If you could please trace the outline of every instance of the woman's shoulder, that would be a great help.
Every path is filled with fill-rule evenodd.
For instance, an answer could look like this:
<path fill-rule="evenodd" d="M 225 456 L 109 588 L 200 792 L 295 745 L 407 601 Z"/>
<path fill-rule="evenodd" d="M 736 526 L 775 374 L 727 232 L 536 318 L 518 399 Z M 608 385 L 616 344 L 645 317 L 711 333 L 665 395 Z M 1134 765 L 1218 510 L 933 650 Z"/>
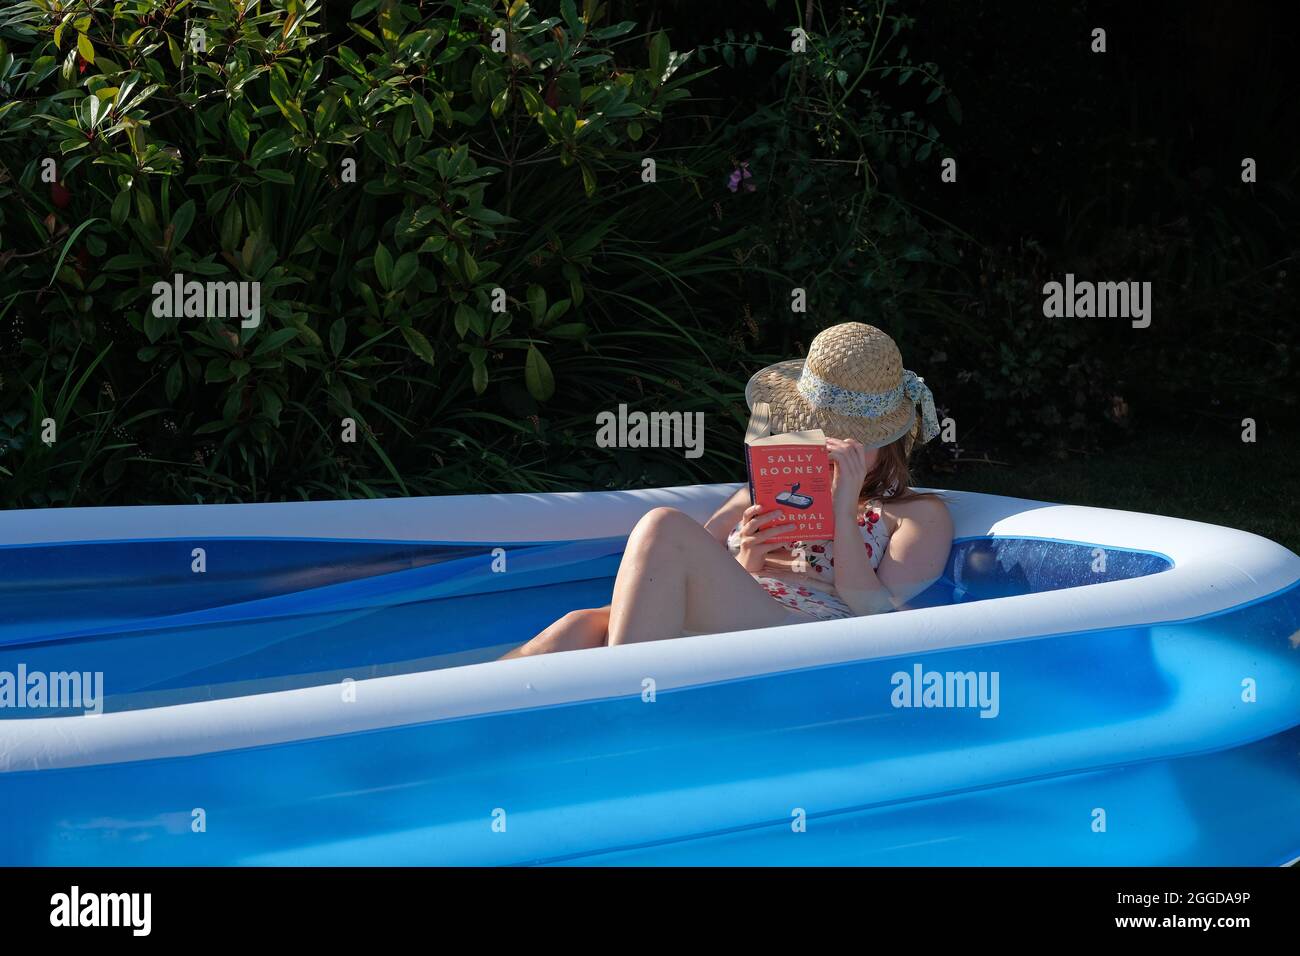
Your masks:
<path fill-rule="evenodd" d="M 947 528 L 951 533 L 952 521 L 946 502 L 940 496 L 927 494 L 897 502 L 886 499 L 883 508 L 898 521 L 908 520 L 924 525 L 939 528 Z"/>

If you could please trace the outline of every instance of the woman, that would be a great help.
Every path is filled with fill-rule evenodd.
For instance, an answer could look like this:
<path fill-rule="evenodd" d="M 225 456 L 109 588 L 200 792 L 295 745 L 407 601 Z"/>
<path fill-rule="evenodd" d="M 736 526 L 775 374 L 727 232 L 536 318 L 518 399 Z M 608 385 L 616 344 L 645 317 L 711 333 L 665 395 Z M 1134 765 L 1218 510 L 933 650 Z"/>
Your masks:
<path fill-rule="evenodd" d="M 932 396 L 922 380 L 904 369 L 896 344 L 881 330 L 861 323 L 843 323 L 822 331 L 813 341 L 807 359 L 782 362 L 759 371 L 746 386 L 746 399 L 752 411 L 758 402 L 769 405 L 772 433 L 821 428 L 828 437 L 835 528 L 833 541 L 799 541 L 788 546 L 769 543 L 769 539 L 795 526 L 774 524 L 775 513 L 750 506 L 748 486 L 739 490 L 703 526 L 675 508 L 656 508 L 641 518 L 628 539 L 609 607 L 572 611 L 506 657 L 511 657 L 874 614 L 898 609 L 940 576 L 952 542 L 952 523 L 941 498 L 910 489 L 907 462 L 913 443 L 928 441 L 939 431 Z"/>

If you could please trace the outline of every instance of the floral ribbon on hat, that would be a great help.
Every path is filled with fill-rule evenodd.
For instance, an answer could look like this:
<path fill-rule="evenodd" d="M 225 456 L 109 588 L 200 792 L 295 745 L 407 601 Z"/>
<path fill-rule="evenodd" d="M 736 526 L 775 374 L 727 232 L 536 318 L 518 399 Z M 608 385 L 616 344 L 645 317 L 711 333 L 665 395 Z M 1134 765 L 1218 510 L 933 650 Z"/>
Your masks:
<path fill-rule="evenodd" d="M 871 393 L 857 391 L 840 386 L 820 378 L 805 365 L 797 385 L 798 391 L 811 406 L 847 417 L 879 418 L 894 411 L 905 398 L 918 407 L 921 426 L 920 440 L 923 444 L 935 437 L 940 431 L 932 393 L 922 378 L 909 370 L 904 370 L 902 380 L 898 386 L 885 392 Z"/>

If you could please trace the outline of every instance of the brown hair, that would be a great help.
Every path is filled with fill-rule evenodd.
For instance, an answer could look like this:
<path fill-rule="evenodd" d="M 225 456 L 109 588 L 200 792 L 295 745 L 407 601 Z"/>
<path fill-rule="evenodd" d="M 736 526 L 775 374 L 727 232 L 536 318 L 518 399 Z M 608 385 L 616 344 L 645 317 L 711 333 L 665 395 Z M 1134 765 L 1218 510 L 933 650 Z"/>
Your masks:
<path fill-rule="evenodd" d="M 910 487 L 911 476 L 908 463 L 914 444 L 913 435 L 907 434 L 888 444 L 880 447 L 877 462 L 867 474 L 859 497 L 862 504 L 877 499 L 886 499 L 893 502 L 902 502 L 922 498 L 939 496 L 930 492 L 918 492 Z"/>

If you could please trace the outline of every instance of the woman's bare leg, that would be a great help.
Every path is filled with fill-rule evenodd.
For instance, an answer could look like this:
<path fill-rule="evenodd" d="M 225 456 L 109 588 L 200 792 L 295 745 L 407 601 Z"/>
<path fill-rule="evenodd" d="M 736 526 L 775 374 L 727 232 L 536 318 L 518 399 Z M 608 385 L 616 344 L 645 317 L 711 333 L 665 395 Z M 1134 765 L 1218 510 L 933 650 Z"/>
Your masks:
<path fill-rule="evenodd" d="M 610 606 L 600 608 L 575 610 L 567 613 L 528 642 L 502 656 L 501 660 L 559 651 L 576 650 L 605 645 L 610 611 Z"/>
<path fill-rule="evenodd" d="M 655 508 L 644 516 L 631 533 L 616 579 L 608 623 L 608 644 L 614 645 L 681 637 L 684 630 L 712 633 L 808 622 L 813 618 L 777 603 L 709 532 L 684 513 L 672 508 Z"/>

